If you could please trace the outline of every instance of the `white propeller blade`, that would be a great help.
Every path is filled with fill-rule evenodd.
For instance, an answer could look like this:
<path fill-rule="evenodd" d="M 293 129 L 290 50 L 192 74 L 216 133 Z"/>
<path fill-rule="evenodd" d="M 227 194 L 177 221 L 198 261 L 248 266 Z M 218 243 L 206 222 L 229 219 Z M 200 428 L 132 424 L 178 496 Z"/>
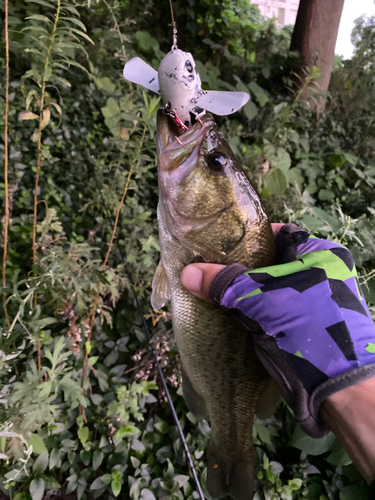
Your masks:
<path fill-rule="evenodd" d="M 215 114 L 221 116 L 229 115 L 237 111 L 248 102 L 249 98 L 248 94 L 244 92 L 216 91 L 206 91 L 208 92 L 200 96 L 197 100 L 197 106 Z"/>
<path fill-rule="evenodd" d="M 148 89 L 159 94 L 160 93 L 158 75 L 157 71 L 155 70 L 139 57 L 135 57 L 127 62 L 124 67 L 123 74 L 124 78 L 134 83 L 139 84 Z"/>

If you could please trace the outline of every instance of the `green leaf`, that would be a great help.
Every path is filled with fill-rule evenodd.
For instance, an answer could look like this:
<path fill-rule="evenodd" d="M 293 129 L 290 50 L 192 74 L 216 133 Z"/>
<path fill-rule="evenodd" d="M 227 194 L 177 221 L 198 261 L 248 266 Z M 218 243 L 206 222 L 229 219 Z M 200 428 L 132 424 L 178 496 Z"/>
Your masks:
<path fill-rule="evenodd" d="M 89 358 L 88 359 L 88 365 L 94 366 L 97 361 L 98 361 L 99 357 L 100 356 L 93 356 Z"/>
<path fill-rule="evenodd" d="M 26 492 L 17 492 L 12 498 L 12 500 L 30 500 L 30 495 Z"/>
<path fill-rule="evenodd" d="M 68 86 L 68 87 L 72 87 L 71 86 L 70 82 L 63 78 L 59 76 L 55 76 L 56 79 L 62 83 Z"/>
<path fill-rule="evenodd" d="M 335 232 L 339 231 L 341 227 L 341 222 L 331 215 L 322 209 L 318 207 L 313 207 L 312 209 L 314 213 L 314 215 L 320 219 L 320 220 L 325 222 L 329 224 Z"/>
<path fill-rule="evenodd" d="M 89 428 L 87 427 L 83 427 L 78 430 L 77 434 L 83 446 L 84 446 L 88 439 L 89 435 Z"/>
<path fill-rule="evenodd" d="M 155 47 L 159 47 L 159 44 L 157 40 L 151 36 L 150 36 L 148 32 L 144 31 L 137 31 L 135 35 L 136 38 L 141 49 L 146 51 L 150 51 L 151 50 Z"/>
<path fill-rule="evenodd" d="M 90 490 L 98 490 L 104 488 L 102 487 L 106 485 L 107 484 L 103 482 L 101 477 L 99 477 L 94 480 L 90 487 Z"/>
<path fill-rule="evenodd" d="M 51 317 L 46 317 L 48 318 L 43 318 L 39 320 L 36 321 L 35 324 L 39 329 L 42 329 L 49 325 L 57 323 L 57 321 L 55 318 Z"/>
<path fill-rule="evenodd" d="M 40 454 L 36 460 L 33 465 L 33 472 L 36 473 L 40 473 L 44 472 L 48 465 L 48 454 Z"/>
<path fill-rule="evenodd" d="M 61 486 L 59 482 L 53 477 L 49 475 L 44 475 L 45 484 L 45 488 L 47 491 L 50 490 L 56 490 L 60 488 L 61 488 Z"/>
<path fill-rule="evenodd" d="M 302 479 L 296 478 L 295 479 L 289 480 L 288 484 L 293 490 L 297 490 L 300 489 L 303 483 Z"/>
<path fill-rule="evenodd" d="M 142 442 L 137 439 L 133 439 L 131 444 L 131 448 L 136 451 L 143 451 L 145 450 L 145 446 Z"/>
<path fill-rule="evenodd" d="M 95 79 L 95 83 L 98 89 L 102 89 L 107 91 L 110 92 L 115 92 L 116 88 L 116 86 L 112 80 L 110 78 L 106 77 L 100 77 L 102 78 L 97 78 Z"/>
<path fill-rule="evenodd" d="M 29 490 L 32 500 L 42 500 L 44 494 L 45 488 L 45 483 L 43 479 L 41 478 L 36 478 L 31 481 L 29 488 Z"/>
<path fill-rule="evenodd" d="M 243 109 L 245 114 L 249 121 L 253 120 L 257 115 L 258 114 L 258 110 L 254 103 L 252 101 L 248 101 L 244 107 Z"/>
<path fill-rule="evenodd" d="M 85 348 L 88 355 L 90 354 L 92 347 L 90 342 L 88 341 L 86 341 L 85 344 Z"/>
<path fill-rule="evenodd" d="M 154 427 L 160 432 L 164 434 L 167 432 L 168 432 L 169 426 L 167 422 L 163 421 L 159 421 L 154 424 Z"/>
<path fill-rule="evenodd" d="M 308 436 L 304 433 L 298 424 L 295 429 L 291 439 L 288 445 L 298 449 L 310 455 L 319 455 L 328 451 L 332 449 L 333 444 L 335 441 L 335 436 L 330 432 L 325 436 L 321 438 L 317 439 Z"/>
<path fill-rule="evenodd" d="M 92 463 L 92 467 L 95 472 L 100 466 L 102 462 L 104 457 L 104 453 L 98 450 L 95 450 L 93 453 Z"/>
<path fill-rule="evenodd" d="M 233 75 L 236 81 L 237 81 L 236 85 L 236 89 L 237 91 L 242 92 L 249 93 L 249 89 L 248 88 L 242 81 L 238 76 L 234 75 Z"/>
<path fill-rule="evenodd" d="M 55 7 L 55 5 L 47 2 L 43 0 L 27 0 L 28 3 L 33 3 L 37 4 L 54 9 Z"/>
<path fill-rule="evenodd" d="M 140 495 L 139 500 L 156 500 L 155 496 L 154 495 L 149 489 L 145 488 L 141 491 Z M 183 476 L 181 477 L 185 477 L 187 476 Z"/>
<path fill-rule="evenodd" d="M 286 108 L 288 107 L 288 103 L 286 102 L 282 102 L 274 106 L 274 112 L 276 115 L 280 113 Z"/>
<path fill-rule="evenodd" d="M 263 95 L 264 95 L 265 92 L 264 91 L 256 82 L 252 81 L 253 82 L 250 82 L 248 86 L 252 93 L 258 98 Z"/>
<path fill-rule="evenodd" d="M 335 194 L 333 192 L 326 189 L 320 189 L 318 195 L 319 199 L 323 201 L 329 201 L 335 198 Z"/>
<path fill-rule="evenodd" d="M 109 485 L 111 483 L 112 479 L 112 475 L 110 474 L 105 474 L 99 478 L 101 479 L 101 480 L 104 484 Z"/>
<path fill-rule="evenodd" d="M 76 8 L 72 6 L 68 5 L 65 4 L 63 10 L 70 12 L 78 17 L 80 15 Z"/>
<path fill-rule="evenodd" d="M 38 454 L 44 454 L 48 455 L 48 451 L 45 445 L 43 440 L 38 434 L 32 433 L 30 438 L 27 443 L 28 445 L 33 447 L 33 453 Z"/>
<path fill-rule="evenodd" d="M 269 100 L 268 96 L 264 93 L 258 97 L 257 98 L 259 105 L 263 108 L 269 101 Z"/>
<path fill-rule="evenodd" d="M 89 74 L 88 70 L 81 64 L 75 61 L 71 60 L 69 60 L 68 62 L 67 60 L 68 67 L 73 66 L 77 67 L 82 70 L 86 73 Z"/>
<path fill-rule="evenodd" d="M 281 196 L 285 192 L 287 184 L 286 178 L 283 171 L 276 167 L 272 167 L 263 177 L 264 183 L 267 189 L 277 196 Z"/>
<path fill-rule="evenodd" d="M 85 466 L 88 466 L 91 461 L 91 453 L 90 451 L 82 450 L 80 452 L 80 457 Z"/>
<path fill-rule="evenodd" d="M 34 48 L 28 48 L 24 49 L 24 52 L 29 53 L 34 53 L 40 55 L 42 55 L 42 53 L 38 50 Z"/>
<path fill-rule="evenodd" d="M 115 480 L 111 482 L 111 486 L 113 494 L 116 497 L 120 494 L 122 486 L 122 481 L 120 480 Z"/>
<path fill-rule="evenodd" d="M 332 453 L 326 458 L 327 462 L 333 465 L 338 466 L 344 466 L 348 465 L 352 463 L 352 461 L 338 440 L 336 440 L 332 449 Z"/>
<path fill-rule="evenodd" d="M 68 484 L 66 490 L 66 494 L 69 494 L 74 491 L 77 487 L 78 483 L 78 479 L 76 474 L 73 474 L 67 478 Z"/>
<path fill-rule="evenodd" d="M 109 98 L 108 100 L 107 98 L 106 106 L 101 108 L 101 110 L 105 118 L 112 118 L 115 116 L 120 114 L 120 109 L 115 99 L 111 98 Z"/>
<path fill-rule="evenodd" d="M 293 186 L 296 184 L 301 187 L 304 185 L 304 177 L 302 171 L 298 168 L 294 167 L 289 170 L 287 174 L 288 182 Z"/>
<path fill-rule="evenodd" d="M 78 19 L 70 17 L 65 17 L 61 19 L 63 20 L 61 21 L 72 23 L 78 26 L 79 27 L 85 32 L 87 31 L 86 26 Z"/>
<path fill-rule="evenodd" d="M 47 17 L 43 15 L 36 14 L 25 18 L 28 20 L 30 19 L 33 20 L 41 21 L 51 23 L 53 22 Z"/>
<path fill-rule="evenodd" d="M 275 152 L 270 154 L 268 158 L 272 167 L 276 167 L 283 171 L 284 174 L 288 174 L 287 173 L 291 165 L 291 159 L 289 153 L 283 148 L 278 148 Z"/>
<path fill-rule="evenodd" d="M 267 427 L 257 422 L 256 429 L 259 437 L 262 442 L 268 444 L 272 444 L 270 434 Z"/>
<path fill-rule="evenodd" d="M 61 450 L 57 448 L 53 448 L 50 454 L 49 465 L 49 469 L 52 469 L 60 463 L 61 457 Z"/>
<path fill-rule="evenodd" d="M 267 79 L 270 77 L 271 73 L 270 67 L 268 66 L 263 66 L 261 70 L 262 74 L 266 80 Z"/>
<path fill-rule="evenodd" d="M 173 482 L 174 481 L 178 483 L 180 488 L 184 486 L 189 480 L 189 476 L 185 475 L 177 475 L 173 478 Z"/>
<path fill-rule="evenodd" d="M 123 437 L 128 436 L 132 436 L 139 433 L 141 431 L 136 427 L 132 425 L 128 424 L 125 426 L 123 426 L 118 429 L 115 435 L 115 437 L 117 440 L 121 440 Z"/>
<path fill-rule="evenodd" d="M 341 154 L 334 154 L 329 157 L 329 161 L 333 168 L 338 168 L 342 166 L 345 161 L 345 157 Z"/>
<path fill-rule="evenodd" d="M 344 487 L 340 490 L 340 492 L 339 496 L 340 500 L 367 500 L 368 498 L 368 489 L 364 484 L 360 483 L 357 483 L 352 485 Z"/>
<path fill-rule="evenodd" d="M 77 34 L 78 35 L 84 38 L 88 41 L 93 45 L 95 45 L 94 41 L 85 33 L 75 28 L 70 28 L 70 31 Z"/>

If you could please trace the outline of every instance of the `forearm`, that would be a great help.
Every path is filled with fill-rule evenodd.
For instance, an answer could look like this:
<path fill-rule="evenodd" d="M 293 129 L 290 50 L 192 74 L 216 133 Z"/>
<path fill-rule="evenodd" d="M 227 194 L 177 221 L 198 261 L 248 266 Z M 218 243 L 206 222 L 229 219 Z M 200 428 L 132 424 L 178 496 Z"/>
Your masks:
<path fill-rule="evenodd" d="M 368 483 L 371 483 L 375 478 L 375 377 L 356 385 L 349 387 L 330 396 L 321 405 L 320 413 L 323 419 L 332 432 L 336 435 L 346 451 Z"/>

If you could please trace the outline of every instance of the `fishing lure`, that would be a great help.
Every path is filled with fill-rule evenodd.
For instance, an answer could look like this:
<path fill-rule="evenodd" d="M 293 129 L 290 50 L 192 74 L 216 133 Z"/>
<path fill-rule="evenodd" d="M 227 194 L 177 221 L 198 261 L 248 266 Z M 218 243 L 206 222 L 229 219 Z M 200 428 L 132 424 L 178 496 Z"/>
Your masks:
<path fill-rule="evenodd" d="M 127 62 L 123 71 L 123 76 L 128 80 L 161 95 L 164 106 L 164 112 L 172 117 L 181 131 L 186 131 L 190 126 L 195 124 L 206 111 L 222 116 L 231 114 L 237 111 L 249 101 L 249 95 L 244 92 L 218 91 L 206 91 L 201 88 L 201 80 L 196 70 L 196 66 L 192 54 L 184 52 L 177 47 L 177 31 L 174 25 L 173 32 L 173 44 L 171 50 L 162 60 L 157 71 L 140 58 L 136 57 Z"/>

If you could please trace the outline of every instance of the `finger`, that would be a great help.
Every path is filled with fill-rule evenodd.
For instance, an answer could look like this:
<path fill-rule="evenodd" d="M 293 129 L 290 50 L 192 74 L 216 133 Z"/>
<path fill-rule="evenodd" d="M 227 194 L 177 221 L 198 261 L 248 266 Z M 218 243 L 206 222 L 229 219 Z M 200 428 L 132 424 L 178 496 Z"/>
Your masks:
<path fill-rule="evenodd" d="M 206 301 L 210 301 L 209 290 L 214 277 L 226 266 L 218 264 L 196 263 L 187 266 L 183 269 L 180 278 L 181 284 L 194 295 Z"/>
<path fill-rule="evenodd" d="M 274 236 L 275 238 L 277 234 L 285 224 L 283 223 L 272 223 L 271 225 Z"/>

